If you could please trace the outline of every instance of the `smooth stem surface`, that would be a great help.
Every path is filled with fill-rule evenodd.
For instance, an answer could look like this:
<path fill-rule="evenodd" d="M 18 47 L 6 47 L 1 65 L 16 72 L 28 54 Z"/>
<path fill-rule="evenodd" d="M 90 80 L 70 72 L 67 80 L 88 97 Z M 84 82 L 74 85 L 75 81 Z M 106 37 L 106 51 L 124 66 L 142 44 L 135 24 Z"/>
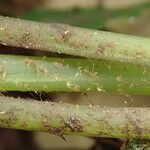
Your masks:
<path fill-rule="evenodd" d="M 75 27 L 72 27 L 68 25 L 58 24 L 48 24 L 40 23 L 12 18 L 0 16 L 0 43 L 6 45 L 21 47 L 24 47 L 28 49 L 34 49 L 62 53 L 81 56 L 92 58 L 120 61 L 121 62 L 131 63 L 143 65 L 150 66 L 150 38 L 139 37 L 108 32 L 87 29 Z"/>
<path fill-rule="evenodd" d="M 63 58 L 58 58 L 36 57 L 18 56 L 4 55 L 0 55 L 0 91 L 59 91 L 82 92 L 92 91 L 107 92 L 114 92 L 134 94 L 145 95 L 150 95 L 150 68 L 145 68 L 138 66 L 133 65 L 129 65 L 122 63 L 102 61 L 95 60 L 89 59 Z"/>
<path fill-rule="evenodd" d="M 95 137 L 132 138 L 137 138 L 150 139 L 150 108 L 100 108 L 96 106 L 80 106 L 76 105 L 55 103 L 32 100 L 19 99 L 4 97 L 0 97 L 0 127 L 4 128 L 8 128 L 21 129 L 31 131 L 38 131 L 49 132 L 61 136 L 64 134 L 74 134 Z"/>

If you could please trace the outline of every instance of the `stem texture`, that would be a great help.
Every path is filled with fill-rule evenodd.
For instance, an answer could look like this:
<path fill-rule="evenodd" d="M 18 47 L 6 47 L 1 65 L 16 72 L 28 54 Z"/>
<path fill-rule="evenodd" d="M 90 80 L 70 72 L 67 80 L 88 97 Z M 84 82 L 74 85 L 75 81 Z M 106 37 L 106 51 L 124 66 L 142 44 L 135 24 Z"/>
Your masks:
<path fill-rule="evenodd" d="M 129 140 L 125 148 L 125 150 L 150 150 L 150 141 L 148 140 L 134 139 L 130 139 L 132 140 Z"/>
<path fill-rule="evenodd" d="M 144 68 L 140 66 L 129 65 L 122 63 L 116 62 L 112 62 L 88 59 L 66 58 L 53 58 L 21 56 L 0 55 L 0 91 L 57 91 L 80 92 L 94 91 L 105 92 L 115 92 L 133 94 L 146 95 L 150 95 L 150 68 Z"/>
<path fill-rule="evenodd" d="M 72 27 L 68 25 L 58 24 L 48 24 L 40 23 L 12 18 L 0 16 L 0 43 L 6 45 L 21 47 L 24 47 L 28 49 L 34 49 L 62 53 L 87 57 L 94 58 L 110 60 L 118 61 L 122 62 L 131 63 L 150 66 L 150 39 L 148 38 L 134 36 L 126 35 L 115 33 L 99 31 L 75 27 Z"/>
<path fill-rule="evenodd" d="M 74 134 L 95 137 L 99 137 L 132 138 L 137 138 L 150 139 L 150 108 L 100 108 L 97 106 L 79 106 L 68 104 L 64 104 L 27 100 L 19 99 L 4 97 L 0 97 L 0 127 L 4 128 L 8 128 L 21 129 L 31 131 L 38 131 L 49 132 L 61 136 L 64 134 Z"/>

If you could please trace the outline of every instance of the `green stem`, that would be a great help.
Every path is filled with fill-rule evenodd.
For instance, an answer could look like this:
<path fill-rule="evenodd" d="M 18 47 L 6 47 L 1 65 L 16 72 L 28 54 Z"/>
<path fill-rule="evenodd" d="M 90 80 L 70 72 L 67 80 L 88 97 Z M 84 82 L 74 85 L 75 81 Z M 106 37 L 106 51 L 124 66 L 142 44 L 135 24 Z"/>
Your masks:
<path fill-rule="evenodd" d="M 150 150 L 150 141 L 137 139 L 132 139 L 130 140 L 129 140 L 125 148 L 125 150 Z"/>
<path fill-rule="evenodd" d="M 0 43 L 6 45 L 21 47 L 24 47 L 30 49 L 44 50 L 47 51 L 62 53 L 81 56 L 102 59 L 111 60 L 129 63 L 131 63 L 150 66 L 150 38 L 139 37 L 114 33 L 87 29 L 75 27 L 72 27 L 68 25 L 58 24 L 48 24 L 40 23 L 12 18 L 0 16 Z"/>
<path fill-rule="evenodd" d="M 144 3 L 130 7 L 126 8 L 122 8 L 118 10 L 108 10 L 104 8 L 100 7 L 92 8 L 85 8 L 87 9 L 82 8 L 75 10 L 42 10 L 36 9 L 38 10 L 33 10 L 24 14 L 21 16 L 20 17 L 25 19 L 43 22 L 52 22 L 63 23 L 77 26 L 96 29 L 101 29 L 106 27 L 107 21 L 114 18 L 117 19 L 124 19 L 129 20 L 127 19 L 133 18 L 135 19 L 143 13 L 143 11 L 150 9 L 150 2 L 144 2 Z"/>
<path fill-rule="evenodd" d="M 34 57 L 20 56 L 0 55 L 0 91 L 64 91 L 85 92 L 89 91 L 110 92 L 114 92 L 134 94 L 145 95 L 150 95 L 150 68 L 144 68 L 140 66 L 128 65 L 123 63 L 115 62 L 111 62 L 86 59 L 68 58 L 56 58 Z"/>
<path fill-rule="evenodd" d="M 27 100 L 4 97 L 0 97 L 0 127 L 5 128 L 21 129 L 31 131 L 36 131 L 49 132 L 58 135 L 62 136 L 64 134 L 72 134 L 95 137 L 105 137 L 126 138 L 137 138 L 150 139 L 150 108 L 100 108 L 97 106 L 80 106 L 76 105 L 55 103 L 38 101 Z"/>

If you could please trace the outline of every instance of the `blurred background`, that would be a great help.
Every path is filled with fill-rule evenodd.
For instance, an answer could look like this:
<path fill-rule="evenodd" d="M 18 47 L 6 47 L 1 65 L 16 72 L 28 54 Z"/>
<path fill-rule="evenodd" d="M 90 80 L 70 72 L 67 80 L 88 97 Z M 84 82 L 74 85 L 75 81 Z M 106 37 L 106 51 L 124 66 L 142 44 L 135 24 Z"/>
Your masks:
<path fill-rule="evenodd" d="M 51 22 L 66 23 L 72 25 L 100 30 L 123 33 L 147 37 L 150 37 L 150 0 L 29 0 L 0 0 L 0 15 L 17 17 L 25 19 L 32 20 L 49 23 Z M 19 149 L 22 150 L 49 150 L 53 149 L 57 150 L 61 149 L 76 150 L 108 150 L 118 150 L 122 148 L 126 140 L 122 139 L 91 138 L 75 136 L 65 136 L 66 141 L 59 137 L 45 133 L 35 132 L 37 133 L 30 132 L 4 129 L 0 129 L 0 150 Z M 117 107 L 134 106 L 132 107 L 139 106 L 143 107 L 146 106 L 150 106 L 150 96 L 133 96 L 125 94 L 110 94 L 103 92 L 99 93 L 95 92 L 85 93 L 41 93 L 27 92 L 23 93 L 17 92 L 6 92 L 2 95 L 7 95 L 17 97 L 17 96 L 25 98 L 33 98 L 39 100 L 46 100 L 60 102 L 64 102 L 71 103 L 79 105 L 81 104 L 86 105 L 95 105 Z M 19 48 L 8 47 L 0 45 L 0 53 L 30 55 L 49 55 L 42 52 L 38 52 L 34 51 L 30 53 L 24 49 L 20 52 Z"/>

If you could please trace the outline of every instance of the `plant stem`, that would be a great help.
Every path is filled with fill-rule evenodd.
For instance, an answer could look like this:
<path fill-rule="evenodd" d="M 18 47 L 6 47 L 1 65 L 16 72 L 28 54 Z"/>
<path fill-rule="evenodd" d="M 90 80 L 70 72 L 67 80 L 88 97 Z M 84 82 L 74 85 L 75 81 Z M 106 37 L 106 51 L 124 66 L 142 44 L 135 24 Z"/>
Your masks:
<path fill-rule="evenodd" d="M 71 25 L 83 27 L 97 29 L 101 29 L 106 27 L 107 21 L 114 18 L 117 19 L 123 19 L 130 20 L 128 19 L 133 18 L 135 19 L 143 13 L 143 11 L 149 10 L 150 8 L 150 2 L 143 3 L 138 5 L 136 5 L 131 7 L 112 10 L 108 10 L 104 8 L 100 7 L 92 8 L 85 8 L 87 9 L 81 8 L 77 10 L 53 10 L 33 10 L 22 15 L 20 17 L 25 19 L 43 22 L 53 22 L 69 24 Z"/>
<path fill-rule="evenodd" d="M 104 59 L 137 64 L 150 66 L 150 38 L 139 37 L 114 33 L 87 29 L 75 27 L 72 27 L 68 25 L 58 24 L 48 24 L 40 23 L 12 18 L 0 16 L 0 43 L 6 45 L 14 46 L 19 47 L 24 47 L 29 49 L 33 49 L 42 50 L 67 54 L 87 57 L 92 58 Z"/>
<path fill-rule="evenodd" d="M 4 128 L 8 128 L 21 129 L 31 131 L 36 131 L 49 132 L 57 135 L 70 134 L 97 137 L 133 138 L 137 138 L 150 139 L 150 108 L 100 108 L 97 106 L 80 106 L 76 105 L 45 102 L 19 99 L 4 97 L 0 97 L 0 127 Z"/>
<path fill-rule="evenodd" d="M 111 62 L 86 59 L 68 58 L 54 58 L 36 57 L 18 56 L 4 55 L 0 55 L 0 91 L 64 91 L 85 92 L 89 91 L 110 92 L 114 92 L 134 94 L 145 95 L 150 95 L 150 68 L 144 68 L 140 66 L 128 65 L 123 63 L 115 62 Z"/>
<path fill-rule="evenodd" d="M 129 140 L 125 148 L 125 150 L 150 150 L 150 141 L 137 139 L 132 139 L 130 140 Z"/>

